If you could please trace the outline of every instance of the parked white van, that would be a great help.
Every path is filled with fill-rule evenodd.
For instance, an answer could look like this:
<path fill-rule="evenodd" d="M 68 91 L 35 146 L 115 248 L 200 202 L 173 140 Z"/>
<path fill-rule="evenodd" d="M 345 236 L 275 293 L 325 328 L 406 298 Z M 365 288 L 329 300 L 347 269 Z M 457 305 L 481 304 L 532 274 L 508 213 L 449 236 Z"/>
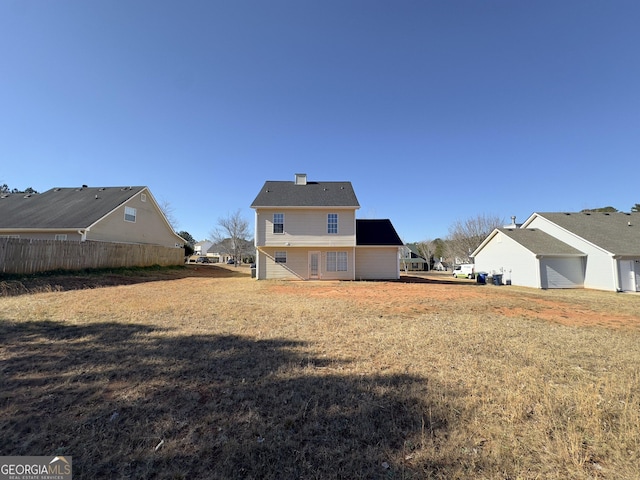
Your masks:
<path fill-rule="evenodd" d="M 474 264 L 460 264 L 454 266 L 453 271 L 453 276 L 456 278 L 474 278 Z"/>

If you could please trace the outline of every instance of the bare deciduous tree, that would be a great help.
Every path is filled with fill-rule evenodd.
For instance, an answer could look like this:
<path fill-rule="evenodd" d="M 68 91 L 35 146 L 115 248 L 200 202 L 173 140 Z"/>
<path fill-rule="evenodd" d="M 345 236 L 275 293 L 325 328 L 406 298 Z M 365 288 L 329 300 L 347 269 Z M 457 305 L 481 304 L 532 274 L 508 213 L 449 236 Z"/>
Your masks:
<path fill-rule="evenodd" d="M 418 252 L 427 262 L 427 270 L 431 270 L 431 265 L 433 257 L 435 252 L 436 246 L 433 240 L 429 239 L 417 243 L 416 245 Z"/>
<path fill-rule="evenodd" d="M 456 260 L 467 263 L 470 259 L 470 255 L 494 229 L 504 225 L 504 219 L 498 216 L 492 215 L 481 214 L 465 220 L 458 220 L 449 227 L 449 235 L 447 242 L 449 251 L 448 254 L 454 264 Z"/>
<path fill-rule="evenodd" d="M 174 209 L 170 202 L 162 198 L 158 204 L 159 207 L 162 212 L 173 230 L 176 231 L 179 224 L 174 214 Z"/>
<path fill-rule="evenodd" d="M 249 228 L 249 222 L 241 216 L 240 209 L 234 213 L 218 219 L 217 228 L 211 234 L 214 242 L 218 243 L 226 249 L 226 253 L 232 256 L 237 266 L 244 253 L 249 253 L 248 250 L 252 244 L 249 239 L 251 234 Z"/>

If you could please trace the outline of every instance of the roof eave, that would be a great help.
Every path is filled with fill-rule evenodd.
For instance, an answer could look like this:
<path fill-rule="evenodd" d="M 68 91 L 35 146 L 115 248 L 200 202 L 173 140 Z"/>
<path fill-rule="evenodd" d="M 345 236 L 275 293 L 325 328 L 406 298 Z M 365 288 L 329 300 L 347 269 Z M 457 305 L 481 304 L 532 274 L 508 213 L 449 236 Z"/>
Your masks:
<path fill-rule="evenodd" d="M 252 205 L 249 207 L 256 210 L 261 209 L 293 209 L 300 210 L 304 209 L 306 210 L 311 209 L 324 210 L 329 209 L 352 210 L 356 210 L 360 208 L 360 205 L 354 206 L 342 206 L 320 205 L 303 206 L 281 205 Z"/>
<path fill-rule="evenodd" d="M 0 234 L 5 233 L 10 234 L 8 233 L 24 232 L 28 233 L 47 232 L 55 231 L 56 232 L 70 232 L 74 233 L 80 230 L 87 230 L 90 228 L 82 225 L 77 227 L 35 227 L 23 228 L 19 227 L 11 228 L 0 228 Z"/>

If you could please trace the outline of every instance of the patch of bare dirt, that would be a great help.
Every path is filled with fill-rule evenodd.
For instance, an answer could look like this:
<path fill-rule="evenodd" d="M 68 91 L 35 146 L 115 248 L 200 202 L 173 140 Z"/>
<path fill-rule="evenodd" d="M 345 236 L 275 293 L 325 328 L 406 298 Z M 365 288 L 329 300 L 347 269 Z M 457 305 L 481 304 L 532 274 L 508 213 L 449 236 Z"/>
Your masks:
<path fill-rule="evenodd" d="M 563 324 L 569 326 L 601 326 L 611 328 L 633 327 L 640 328 L 640 315 L 606 312 L 588 305 L 580 305 L 576 302 L 554 299 L 530 297 L 514 306 L 514 291 L 507 287 L 496 287 L 489 285 L 478 285 L 468 280 L 453 280 L 442 274 L 428 277 L 403 277 L 399 282 L 340 282 L 336 281 L 300 282 L 281 282 L 270 287 L 270 291 L 276 294 L 291 294 L 302 295 L 314 298 L 333 298 L 347 300 L 363 306 L 376 307 L 381 313 L 408 314 L 425 313 L 444 306 L 467 308 L 472 312 L 485 315 L 491 313 L 509 317 L 535 319 Z M 533 291 L 544 296 L 544 291 Z"/>

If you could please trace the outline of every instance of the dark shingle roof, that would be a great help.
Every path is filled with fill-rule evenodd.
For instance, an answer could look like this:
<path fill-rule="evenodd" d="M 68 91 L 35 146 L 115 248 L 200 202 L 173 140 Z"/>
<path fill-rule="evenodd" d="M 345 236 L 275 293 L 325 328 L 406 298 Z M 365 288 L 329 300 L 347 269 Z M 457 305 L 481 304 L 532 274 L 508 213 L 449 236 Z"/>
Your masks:
<path fill-rule="evenodd" d="M 40 194 L 33 194 L 29 196 L 22 194 L 12 194 L 0 197 L 0 229 L 78 229 L 87 228 L 126 201 L 146 188 L 142 186 L 134 187 L 110 187 L 54 188 Z"/>
<path fill-rule="evenodd" d="M 402 246 L 403 243 L 389 219 L 356 219 L 356 246 Z"/>
<path fill-rule="evenodd" d="M 613 254 L 620 255 L 636 256 L 640 255 L 640 213 L 604 212 L 581 212 L 577 213 L 536 213 L 542 217 Z"/>
<path fill-rule="evenodd" d="M 584 253 L 578 250 L 550 235 L 538 229 L 506 228 L 499 228 L 498 230 L 536 255 L 551 256 L 565 256 L 584 255 Z"/>
<path fill-rule="evenodd" d="M 262 188 L 251 205 L 252 208 L 279 207 L 351 207 L 358 208 L 359 204 L 352 186 L 350 182 L 308 182 L 302 186 L 290 181 L 267 181 Z"/>

